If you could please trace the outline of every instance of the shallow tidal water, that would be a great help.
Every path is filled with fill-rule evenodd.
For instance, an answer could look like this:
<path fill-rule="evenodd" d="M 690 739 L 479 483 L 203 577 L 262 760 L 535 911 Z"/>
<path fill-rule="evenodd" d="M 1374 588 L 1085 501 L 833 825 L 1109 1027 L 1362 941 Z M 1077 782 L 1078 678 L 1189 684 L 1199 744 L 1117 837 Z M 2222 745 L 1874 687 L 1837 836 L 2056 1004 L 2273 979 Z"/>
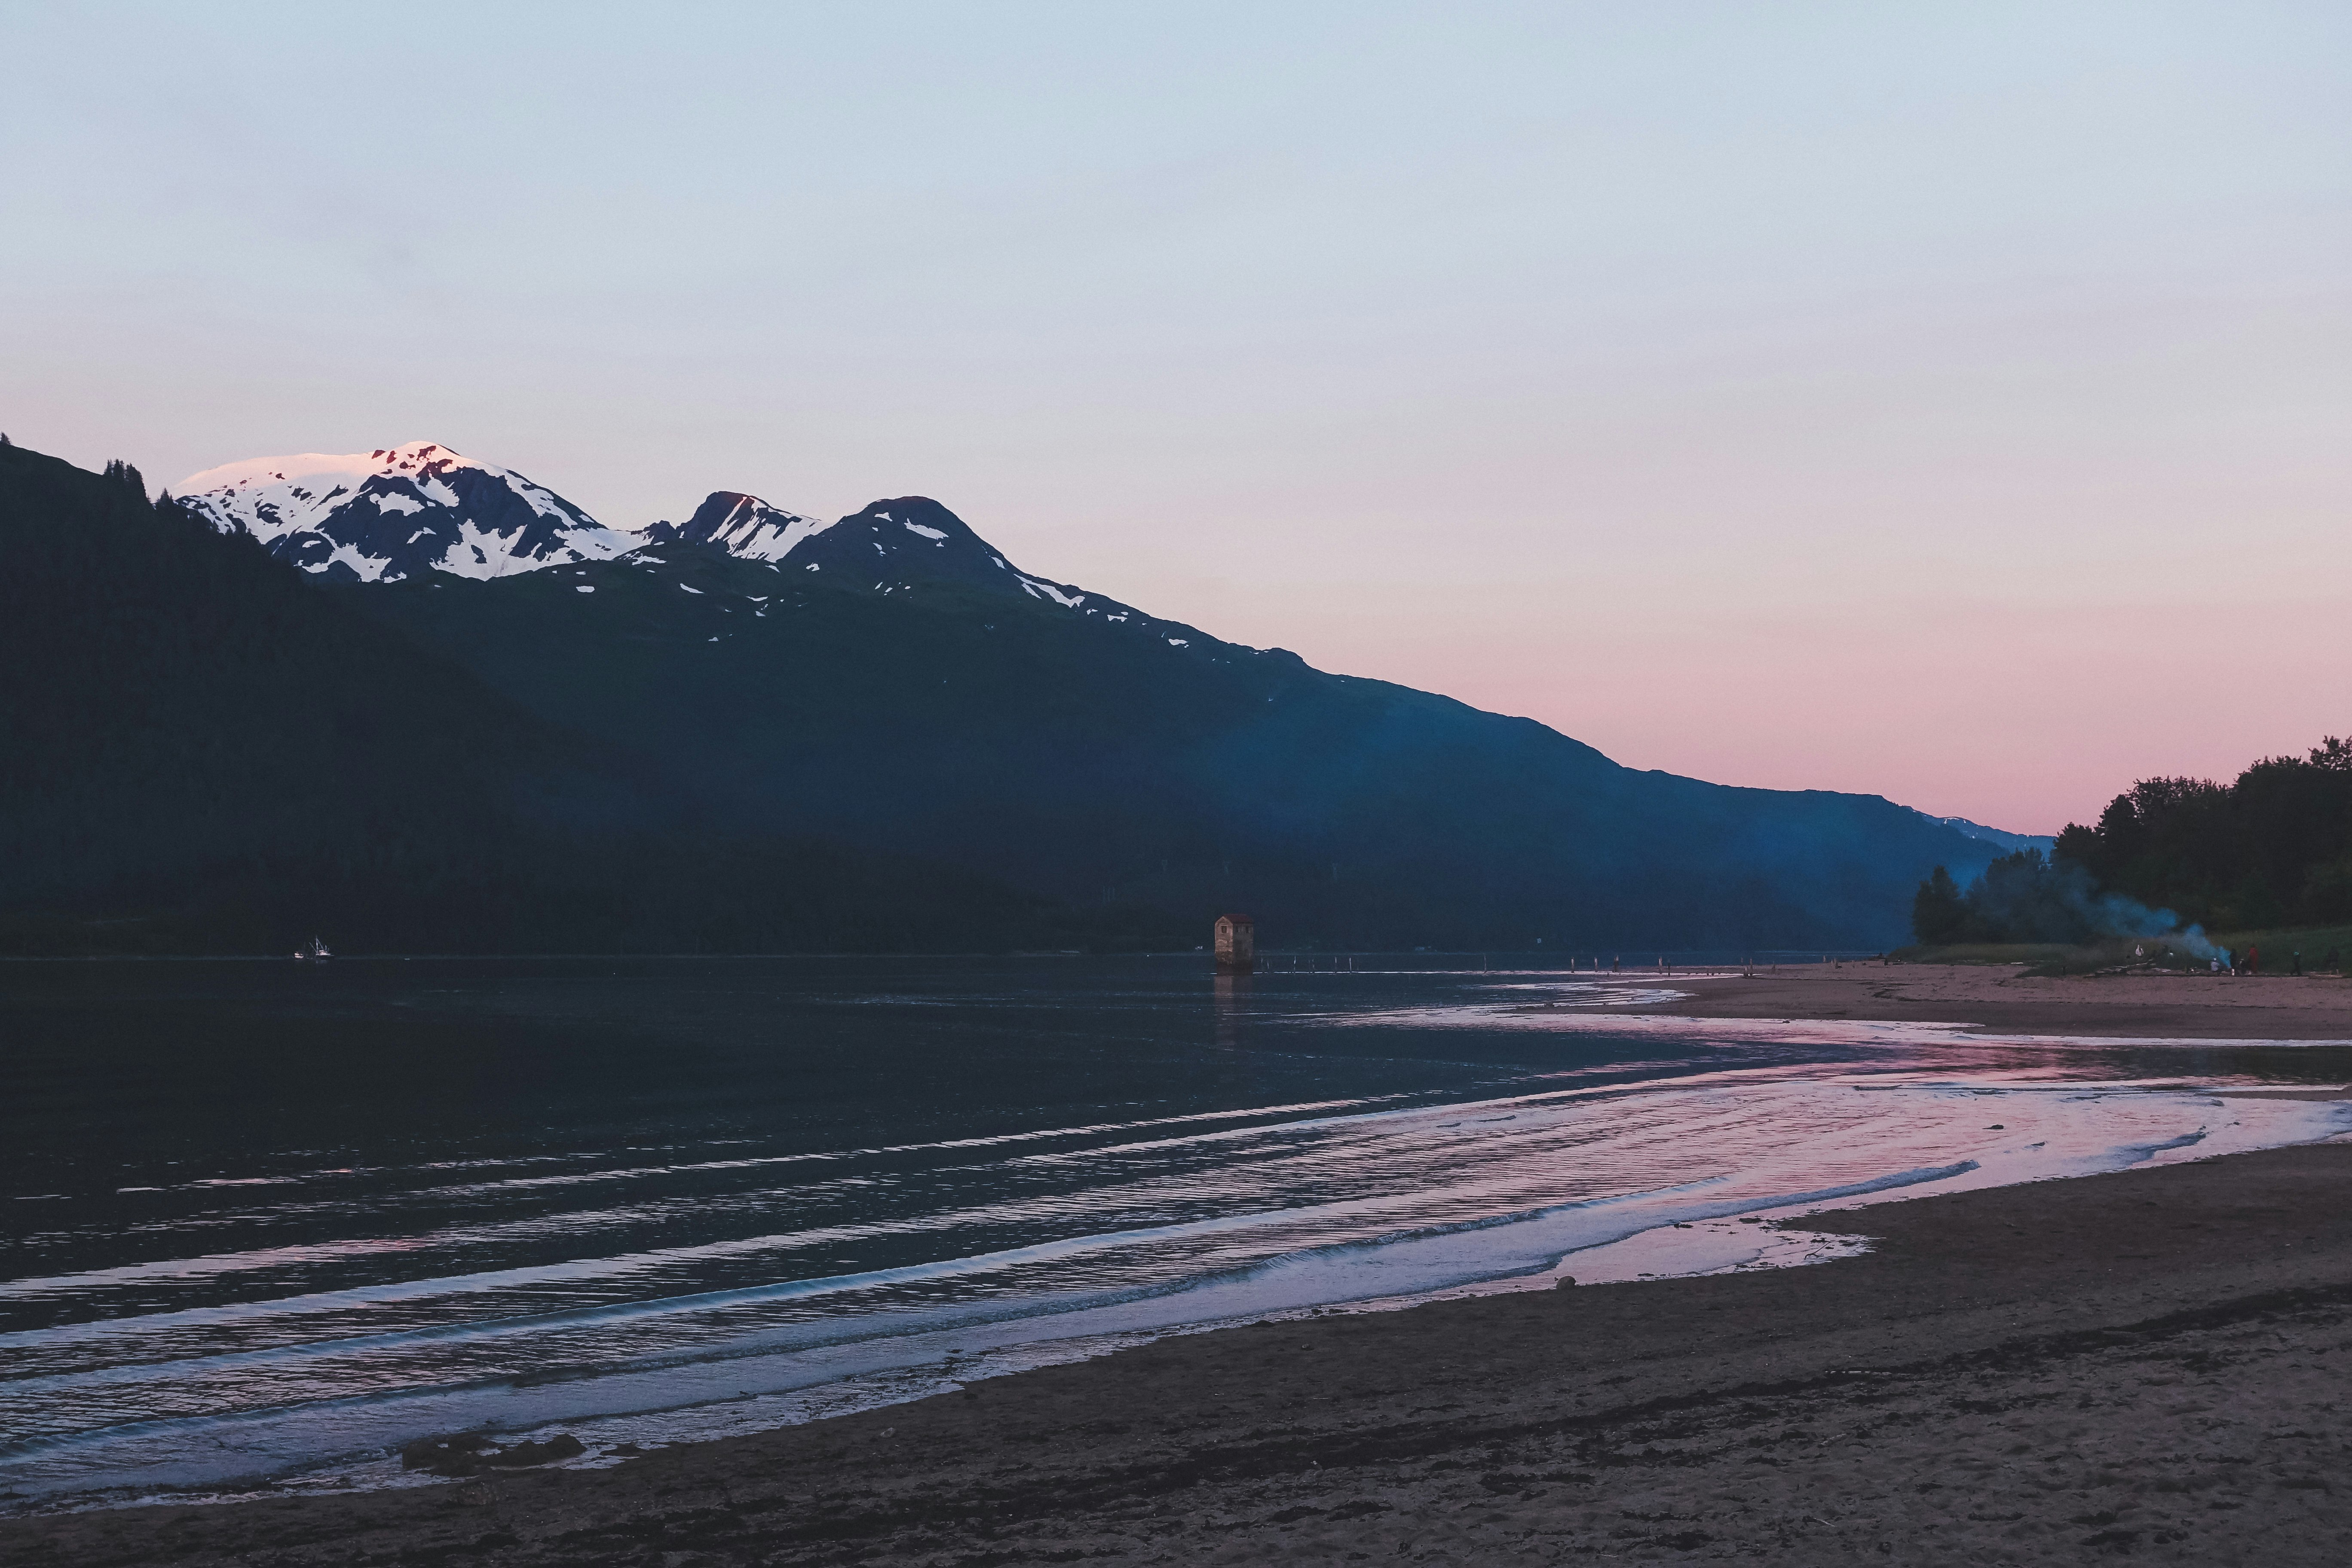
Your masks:
<path fill-rule="evenodd" d="M 2352 1079 L 2352 1046 L 2003 1039 L 1937 1026 L 1731 1023 L 1544 1008 L 1707 984 L 1501 970 L 1321 971 L 1219 983 L 1192 956 L 1170 959 L 373 961 L 6 965 L 0 987 L 0 1499 L 20 1507 L 89 1494 L 400 1484 L 399 1443 L 458 1429 L 577 1432 L 593 1452 L 754 1429 L 1219 1322 L 1483 1289 L 1786 1263 L 1824 1255 L 1740 1218 L 2198 1157 L 2352 1133 L 2352 1103 L 2231 1099 L 2215 1089 Z"/>

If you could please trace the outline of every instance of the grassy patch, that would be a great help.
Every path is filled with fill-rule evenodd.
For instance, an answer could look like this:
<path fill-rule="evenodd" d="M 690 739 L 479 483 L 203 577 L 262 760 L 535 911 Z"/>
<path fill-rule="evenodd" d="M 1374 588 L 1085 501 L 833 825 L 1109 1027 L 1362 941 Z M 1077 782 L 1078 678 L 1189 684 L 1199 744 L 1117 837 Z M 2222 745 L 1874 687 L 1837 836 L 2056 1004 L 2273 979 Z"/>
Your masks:
<path fill-rule="evenodd" d="M 2078 946 L 2057 944 L 1969 944 L 1908 947 L 1889 953 L 1897 962 L 1984 966 L 2021 966 L 2026 974 L 2036 976 L 2081 975 L 2120 971 L 2141 973 L 2209 973 L 2209 962 L 2169 937 L 2122 937 Z M 2352 926 L 2212 932 L 2210 941 L 2241 955 L 2259 948 L 2263 974 L 2291 974 L 2299 952 L 2303 973 L 2338 973 L 2352 956 Z M 2336 966 L 2327 964 L 2331 951 L 2337 954 Z"/>
<path fill-rule="evenodd" d="M 2120 938 L 2079 946 L 2058 948 L 2048 957 L 2033 963 L 2024 973 L 2035 976 L 2083 975 L 2114 971 L 2194 973 L 2206 970 L 2208 962 L 2158 938 Z"/>
<path fill-rule="evenodd" d="M 2212 933 L 2214 942 L 2242 953 L 2250 949 L 2260 948 L 2263 973 L 2291 973 L 2294 955 L 2299 950 L 2305 973 L 2320 972 L 2331 949 L 2336 952 L 2339 965 L 2352 952 L 2352 926 L 2228 931 Z"/>

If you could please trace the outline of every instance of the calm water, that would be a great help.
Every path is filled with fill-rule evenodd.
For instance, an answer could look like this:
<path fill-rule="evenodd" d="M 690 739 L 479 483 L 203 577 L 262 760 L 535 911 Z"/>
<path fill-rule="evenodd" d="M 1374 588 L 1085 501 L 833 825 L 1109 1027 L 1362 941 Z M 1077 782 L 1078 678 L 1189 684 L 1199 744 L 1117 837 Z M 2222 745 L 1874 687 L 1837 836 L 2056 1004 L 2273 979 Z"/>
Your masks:
<path fill-rule="evenodd" d="M 397 1480 L 386 1447 L 434 1430 L 562 1425 L 598 1444 L 707 1436 L 929 1391 L 963 1378 L 1218 1321 L 1485 1286 L 1542 1284 L 1612 1243 L 1679 1221 L 2084 1172 L 2337 1134 L 2344 1105 L 2224 1099 L 2217 1085 L 2346 1080 L 2347 1047 L 1976 1041 L 1922 1026 L 1739 1025 L 1541 1009 L 1595 995 L 1589 978 L 1499 972 L 1280 974 L 1222 984 L 1183 960 L 383 962 L 13 965 L 0 973 L 0 1489 L 21 1500 L 91 1488 L 218 1486 L 264 1474 L 314 1487 Z"/>

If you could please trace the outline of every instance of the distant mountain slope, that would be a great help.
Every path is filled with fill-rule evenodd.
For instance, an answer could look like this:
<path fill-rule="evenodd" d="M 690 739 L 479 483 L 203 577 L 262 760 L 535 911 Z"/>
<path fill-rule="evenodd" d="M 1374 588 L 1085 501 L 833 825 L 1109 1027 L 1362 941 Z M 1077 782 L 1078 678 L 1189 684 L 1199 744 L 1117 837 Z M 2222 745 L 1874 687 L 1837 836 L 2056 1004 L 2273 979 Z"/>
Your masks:
<path fill-rule="evenodd" d="M 1029 597 L 1104 616 L 1136 616 L 1139 612 L 1094 594 L 1020 571 L 947 508 L 928 497 L 904 497 L 873 502 L 862 510 L 829 523 L 776 509 L 756 497 L 724 491 L 711 493 L 684 526 L 659 521 L 644 531 L 648 542 L 709 545 L 741 559 L 769 563 L 793 573 L 831 574 L 827 583 L 890 593 L 949 582 Z"/>
<path fill-rule="evenodd" d="M 288 844 L 364 840 L 372 824 L 483 805 L 491 783 L 562 757 L 546 728 L 457 666 L 327 600 L 245 538 L 223 538 L 190 517 L 53 458 L 12 447 L 0 449 L 0 559 L 5 560 L 13 608 L 0 622 L 6 731 L 0 761 L 13 809 L 5 817 L 16 891 L 100 887 L 161 867 L 194 865 Z M 35 822 L 68 827 L 54 837 L 28 830 Z"/>
<path fill-rule="evenodd" d="M 985 878 L 898 856 L 846 850 L 782 828 L 700 824 L 653 762 L 570 732 L 494 691 L 457 662 L 341 603 L 242 533 L 225 534 L 176 507 L 149 505 L 133 479 L 103 478 L 0 441 L 0 951 L 282 951 L 316 932 L 340 949 L 404 951 L 747 951 L 1061 945 L 1128 934 Z"/>
<path fill-rule="evenodd" d="M 1225 907 L 1253 910 L 1273 944 L 1571 946 L 1877 945 L 1903 941 L 1911 890 L 1937 863 L 1964 876 L 1993 857 L 1996 844 L 1875 797 L 1734 789 L 1625 768 L 1554 731 L 1400 687 L 1323 673 L 1285 652 L 1242 647 L 1080 588 L 1023 572 L 937 500 L 899 496 L 827 523 L 739 491 L 713 491 L 686 521 L 618 534 L 532 482 L 427 443 L 352 458 L 256 460 L 194 477 L 192 508 L 257 540 L 445 659 L 464 666 L 554 733 L 588 737 L 638 764 L 714 835 L 794 835 L 961 865 L 1054 898 L 1162 910 L 1186 931 Z"/>
<path fill-rule="evenodd" d="M 488 583 L 421 582 L 341 591 L 552 721 L 671 761 L 711 821 L 794 826 L 869 847 L 948 858 L 1063 897 L 1149 904 L 1198 923 L 1225 906 L 1251 910 L 1268 942 L 1363 946 L 1872 945 L 1902 941 L 1909 892 L 1931 866 L 1979 867 L 1992 848 L 1877 797 L 1735 789 L 1625 768 L 1546 727 L 1392 685 L 1318 672 L 1286 651 L 1244 648 L 1074 589 L 1042 595 L 935 502 L 876 504 L 770 559 L 729 554 L 716 529 L 614 560 Z M 968 546 L 953 552 L 889 536 L 906 520 Z M 838 536 L 821 561 L 801 553 Z"/>
<path fill-rule="evenodd" d="M 2004 852 L 2011 853 L 2030 849 L 2039 850 L 2046 857 L 2053 851 L 2055 837 L 2021 834 L 1988 826 L 1965 818 L 1954 816 L 1936 817 L 1920 813 L 1929 820 L 1954 829 L 1968 837 L 1997 847 Z"/>
<path fill-rule="evenodd" d="M 436 571 L 471 578 L 620 555 L 641 542 L 605 528 L 562 498 L 514 472 L 465 458 L 435 443 L 414 442 L 362 455 L 306 454 L 251 459 L 193 475 L 181 484 L 182 503 L 225 532 L 247 532 L 277 555 L 314 573 L 347 581 L 395 581 Z"/>

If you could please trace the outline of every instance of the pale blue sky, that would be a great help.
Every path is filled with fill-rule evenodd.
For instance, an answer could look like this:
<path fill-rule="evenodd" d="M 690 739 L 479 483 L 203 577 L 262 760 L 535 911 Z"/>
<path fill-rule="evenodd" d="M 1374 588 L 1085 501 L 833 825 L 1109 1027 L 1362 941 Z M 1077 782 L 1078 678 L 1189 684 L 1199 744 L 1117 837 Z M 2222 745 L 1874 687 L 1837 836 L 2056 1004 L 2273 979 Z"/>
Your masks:
<path fill-rule="evenodd" d="M 2352 458 L 2352 7 L 2336 5 L 50 5 L 0 0 L 12 65 L 0 109 L 0 429 L 83 463 L 126 456 L 158 481 L 244 457 L 434 439 L 526 472 L 621 527 L 679 515 L 716 487 L 827 514 L 908 491 L 944 500 L 1020 562 L 1228 636 L 1540 718 L 1627 761 L 1740 783 L 1857 789 L 2045 831 L 2147 772 L 2216 771 L 2352 726 L 2339 705 Z"/>

